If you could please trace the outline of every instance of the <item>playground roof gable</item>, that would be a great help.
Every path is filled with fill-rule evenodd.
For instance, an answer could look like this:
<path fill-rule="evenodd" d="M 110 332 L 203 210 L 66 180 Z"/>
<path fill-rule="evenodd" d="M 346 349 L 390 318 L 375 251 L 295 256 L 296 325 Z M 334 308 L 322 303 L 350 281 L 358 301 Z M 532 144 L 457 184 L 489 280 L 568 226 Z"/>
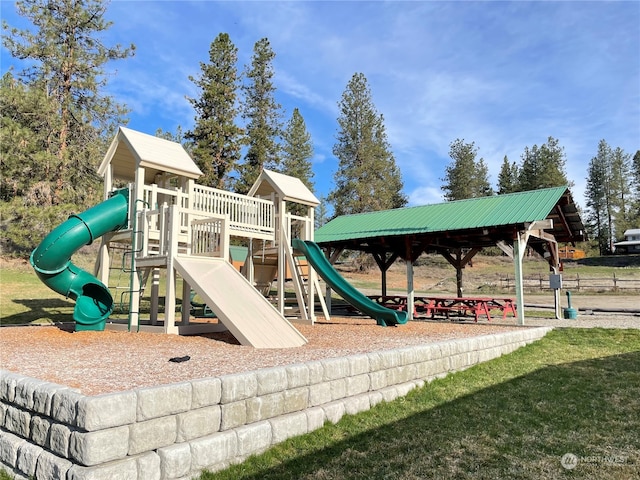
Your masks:
<path fill-rule="evenodd" d="M 140 167 L 145 168 L 145 183 L 152 183 L 156 174 L 166 172 L 180 176 L 196 179 L 203 174 L 189 155 L 179 143 L 174 142 L 120 126 L 98 170 L 99 175 L 104 175 L 110 163 L 113 168 L 113 176 L 132 182 L 135 178 L 135 170 Z"/>
<path fill-rule="evenodd" d="M 298 178 L 282 174 L 271 170 L 263 169 L 260 175 L 248 193 L 249 196 L 256 196 L 266 198 L 275 193 L 279 196 L 281 200 L 289 201 L 314 207 L 318 205 L 320 202 L 304 183 Z"/>
<path fill-rule="evenodd" d="M 409 237 L 424 245 L 438 245 L 449 248 L 460 248 L 476 246 L 489 246 L 500 240 L 513 240 L 515 232 L 534 222 L 547 219 L 553 219 L 553 228 L 550 232 L 560 241 L 583 241 L 583 225 L 567 186 L 538 190 L 397 209 L 336 217 L 315 232 L 315 241 L 320 244 L 365 250 L 374 244 L 382 248 L 394 242 L 394 237 Z"/>

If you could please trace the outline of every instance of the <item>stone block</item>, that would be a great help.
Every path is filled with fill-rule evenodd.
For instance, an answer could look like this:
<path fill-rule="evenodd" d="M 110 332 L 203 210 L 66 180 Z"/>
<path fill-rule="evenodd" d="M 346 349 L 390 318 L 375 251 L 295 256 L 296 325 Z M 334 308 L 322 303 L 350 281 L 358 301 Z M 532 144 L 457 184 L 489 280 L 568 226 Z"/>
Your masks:
<path fill-rule="evenodd" d="M 204 437 L 190 442 L 192 459 L 191 471 L 199 471 L 206 468 L 213 470 L 217 464 L 226 464 L 237 455 L 237 436 L 235 431 L 225 431 L 216 433 L 207 437 Z"/>
<path fill-rule="evenodd" d="M 309 385 L 309 367 L 305 364 L 297 364 L 285 367 L 287 378 L 288 389 L 292 389 Z"/>
<path fill-rule="evenodd" d="M 30 432 L 30 438 L 33 443 L 42 447 L 49 448 L 49 435 L 51 423 L 49 418 L 38 415 L 34 415 L 31 417 Z"/>
<path fill-rule="evenodd" d="M 387 351 L 379 352 L 380 359 L 382 368 L 387 369 L 395 367 L 401 365 L 401 359 L 400 354 L 398 350 L 389 350 Z"/>
<path fill-rule="evenodd" d="M 306 410 L 305 412 L 307 416 L 307 428 L 309 432 L 316 430 L 320 428 L 324 425 L 326 419 L 324 410 L 320 407 L 315 407 Z"/>
<path fill-rule="evenodd" d="M 219 404 L 221 400 L 221 382 L 220 378 L 207 378 L 203 379 L 191 380 L 193 397 L 192 402 L 192 409 L 201 408 Z"/>
<path fill-rule="evenodd" d="M 49 439 L 49 449 L 55 454 L 64 458 L 69 458 L 69 444 L 71 435 L 71 431 L 69 427 L 65 425 L 57 423 L 53 423 L 50 428 Z"/>
<path fill-rule="evenodd" d="M 51 402 L 51 417 L 59 422 L 74 426 L 76 426 L 77 404 L 84 396 L 75 390 L 67 389 L 62 389 L 54 393 Z"/>
<path fill-rule="evenodd" d="M 256 395 L 259 396 L 266 395 L 286 390 L 288 385 L 287 373 L 284 367 L 278 367 L 274 368 L 269 368 L 256 371 L 257 387 L 257 391 Z"/>
<path fill-rule="evenodd" d="M 266 421 L 256 423 L 240 427 L 236 429 L 237 439 L 237 455 L 242 456 L 247 456 L 265 451 L 272 444 L 272 432 L 270 423 Z"/>
<path fill-rule="evenodd" d="M 395 386 L 392 386 L 381 389 L 380 392 L 385 402 L 390 402 L 396 399 L 399 395 L 396 387 Z"/>
<path fill-rule="evenodd" d="M 32 444 L 28 442 L 24 442 L 19 446 L 17 454 L 17 461 L 16 465 L 18 470 L 30 477 L 35 476 L 37 461 L 39 456 L 44 450 L 43 448 Z"/>
<path fill-rule="evenodd" d="M 44 449 L 38 457 L 35 474 L 36 479 L 59 480 L 67 480 L 67 473 L 73 464 L 68 460 L 60 458 L 49 452 Z"/>
<path fill-rule="evenodd" d="M 210 435 L 220 430 L 221 422 L 221 408 L 218 404 L 182 413 L 177 415 L 177 442 L 185 442 L 197 438 Z"/>
<path fill-rule="evenodd" d="M 369 364 L 369 368 L 371 373 L 384 369 L 383 362 L 383 358 L 379 352 L 371 352 L 366 354 L 368 358 Z"/>
<path fill-rule="evenodd" d="M 256 396 L 258 387 L 257 377 L 255 372 L 245 372 L 221 377 L 222 387 L 221 396 L 221 403 L 226 404 L 235 402 Z"/>
<path fill-rule="evenodd" d="M 8 432 L 0 431 L 0 460 L 1 462 L 14 468 L 17 463 L 17 456 L 19 447 L 26 443 L 26 440 Z"/>
<path fill-rule="evenodd" d="M 321 361 L 311 361 L 306 363 L 309 373 L 309 385 L 317 384 L 323 381 L 324 375 L 324 367 Z"/>
<path fill-rule="evenodd" d="M 40 380 L 28 377 L 23 377 L 15 384 L 15 397 L 13 403 L 18 406 L 26 410 L 33 410 L 34 402 L 34 392 L 46 382 Z"/>
<path fill-rule="evenodd" d="M 77 404 L 77 426 L 85 430 L 92 431 L 131 424 L 136 421 L 137 413 L 137 397 L 135 391 L 125 392 L 80 398 Z"/>
<path fill-rule="evenodd" d="M 67 480 L 153 480 L 159 480 L 158 474 L 154 476 L 151 471 L 149 476 L 139 476 L 137 458 L 128 458 L 119 461 L 111 462 L 101 465 L 90 467 L 86 467 L 78 465 L 73 465 L 69 470 L 67 474 Z"/>
<path fill-rule="evenodd" d="M 400 358 L 400 365 L 406 366 L 412 364 L 416 362 L 418 357 L 415 347 L 405 347 L 407 348 L 402 348 L 398 350 Z"/>
<path fill-rule="evenodd" d="M 349 375 L 349 363 L 348 359 L 343 357 L 333 358 L 321 360 L 321 364 L 323 365 L 323 381 L 329 381 L 339 379 L 343 379 Z"/>
<path fill-rule="evenodd" d="M 23 376 L 6 370 L 0 370 L 0 400 L 4 402 L 11 403 L 14 401 L 15 395 L 15 391 L 16 385 L 19 379 L 23 378 Z"/>
<path fill-rule="evenodd" d="M 135 458 L 136 462 L 139 480 L 161 480 L 160 459 L 156 452 L 151 452 L 140 455 Z"/>
<path fill-rule="evenodd" d="M 34 390 L 33 399 L 33 410 L 38 413 L 48 416 L 52 416 L 52 400 L 54 395 L 58 392 L 65 390 L 73 390 L 63 386 L 47 382 L 43 382 L 35 392 Z"/>
<path fill-rule="evenodd" d="M 176 440 L 177 436 L 177 416 L 168 416 L 166 417 L 156 418 L 142 422 L 137 422 L 129 427 L 129 445 L 128 454 L 133 455 L 143 453 L 173 444 Z"/>
<path fill-rule="evenodd" d="M 297 413 L 288 414 L 268 420 L 272 428 L 272 441 L 274 444 L 279 443 L 289 438 L 307 433 L 308 429 L 306 412 L 295 412 Z"/>
<path fill-rule="evenodd" d="M 100 431 L 88 432 L 72 431 L 71 434 L 69 453 L 71 459 L 76 463 L 86 466 L 92 466 L 107 462 L 124 458 L 127 454 L 129 449 L 129 426 L 123 426 Z"/>
<path fill-rule="evenodd" d="M 344 398 L 347 396 L 346 383 L 346 378 L 338 378 L 340 379 L 333 380 L 329 382 L 331 395 L 331 401 L 332 401 Z"/>
<path fill-rule="evenodd" d="M 284 414 L 284 391 L 272 394 L 246 399 L 246 423 L 251 423 L 271 418 L 280 415 Z"/>
<path fill-rule="evenodd" d="M 336 424 L 345 414 L 345 406 L 343 401 L 338 401 L 334 402 L 328 403 L 320 407 L 323 409 L 326 420 L 332 423 Z"/>
<path fill-rule="evenodd" d="M 9 405 L 5 412 L 4 424 L 4 428 L 10 432 L 25 438 L 29 438 L 29 434 L 31 415 L 26 411 L 16 407 Z"/>
<path fill-rule="evenodd" d="M 221 407 L 221 423 L 220 430 L 222 431 L 227 430 L 246 424 L 247 414 L 246 401 L 240 401 L 238 402 L 223 404 Z"/>
<path fill-rule="evenodd" d="M 388 386 L 387 379 L 387 375 L 386 370 L 377 370 L 370 373 L 369 376 L 370 382 L 370 386 L 371 390 L 379 390 Z"/>
<path fill-rule="evenodd" d="M 318 406 L 328 402 L 332 401 L 331 387 L 329 382 L 324 382 L 322 383 L 314 384 L 309 387 L 309 406 Z"/>
<path fill-rule="evenodd" d="M 380 392 L 376 391 L 372 391 L 374 392 L 369 392 L 369 398 L 370 406 L 372 407 L 384 401 L 383 396 Z"/>
<path fill-rule="evenodd" d="M 346 378 L 346 395 L 349 396 L 357 395 L 369 391 L 370 385 L 370 378 L 368 374 L 364 373 L 365 374 L 360 374 Z"/>
<path fill-rule="evenodd" d="M 366 374 L 370 372 L 369 356 L 365 354 L 358 354 L 347 357 L 349 365 L 349 376 L 356 376 Z"/>
<path fill-rule="evenodd" d="M 160 461 L 161 478 L 166 479 L 173 479 L 180 478 L 189 474 L 191 470 L 191 448 L 189 443 L 180 443 L 160 448 L 156 451 Z"/>
<path fill-rule="evenodd" d="M 306 409 L 309 405 L 309 387 L 301 387 L 299 388 L 289 389 L 283 393 L 284 400 L 284 413 L 290 413 Z"/>
<path fill-rule="evenodd" d="M 352 397 L 344 399 L 345 412 L 346 414 L 353 415 L 370 409 L 370 404 L 369 395 L 365 394 Z"/>
<path fill-rule="evenodd" d="M 192 383 L 185 382 L 173 384 L 137 389 L 137 421 L 143 421 L 184 412 L 191 409 L 192 393 Z"/>

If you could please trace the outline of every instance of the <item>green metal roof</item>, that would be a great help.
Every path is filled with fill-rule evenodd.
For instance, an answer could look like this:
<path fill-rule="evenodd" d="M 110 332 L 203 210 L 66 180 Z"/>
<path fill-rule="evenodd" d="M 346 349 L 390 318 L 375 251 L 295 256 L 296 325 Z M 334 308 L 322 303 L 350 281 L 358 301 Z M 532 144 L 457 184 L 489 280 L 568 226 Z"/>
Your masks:
<path fill-rule="evenodd" d="M 556 187 L 518 193 L 484 197 L 413 207 L 341 216 L 330 221 L 315 232 L 315 241 L 320 244 L 355 239 L 374 238 L 388 236 L 437 233 L 498 226 L 519 225 L 545 219 L 568 189 L 567 186 Z"/>

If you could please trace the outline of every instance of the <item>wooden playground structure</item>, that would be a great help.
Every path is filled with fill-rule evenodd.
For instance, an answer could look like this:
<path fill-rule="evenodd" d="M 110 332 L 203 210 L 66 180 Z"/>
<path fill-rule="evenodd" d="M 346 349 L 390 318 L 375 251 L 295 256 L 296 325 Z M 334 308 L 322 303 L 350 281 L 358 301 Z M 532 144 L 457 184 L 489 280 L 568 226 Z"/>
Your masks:
<path fill-rule="evenodd" d="M 128 185 L 129 195 L 128 223 L 123 229 L 103 235 L 96 267 L 97 278 L 121 297 L 127 297 L 129 316 L 126 328 L 130 331 L 152 331 L 176 334 L 192 334 L 227 328 L 243 344 L 258 347 L 286 347 L 302 345 L 307 341 L 288 321 L 314 323 L 314 299 L 319 286 L 314 269 L 302 268 L 291 246 L 292 236 L 312 241 L 314 233 L 314 209 L 320 202 L 299 179 L 264 169 L 246 196 L 197 184 L 201 171 L 179 144 L 121 127 L 97 171 L 104 177 L 104 194 L 106 200 L 117 185 Z M 190 322 L 191 299 L 194 292 L 204 299 L 220 322 Z M 241 274 L 231 263 L 230 247 L 232 243 L 243 243 L 248 251 Z M 129 285 L 110 285 L 110 275 L 115 267 L 129 272 Z M 151 298 L 148 318 L 142 317 L 140 302 L 143 295 Z M 285 280 L 289 271 L 295 297 L 286 298 Z M 113 266 L 114 251 L 124 248 L 122 266 Z M 303 206 L 304 215 L 293 215 L 291 205 Z M 177 295 L 178 277 L 182 277 L 182 293 Z M 271 293 L 274 306 L 263 294 Z M 115 323 L 109 323 L 106 328 L 119 328 Z M 179 296 L 182 307 L 178 312 Z M 161 297 L 161 283 L 165 290 Z"/>

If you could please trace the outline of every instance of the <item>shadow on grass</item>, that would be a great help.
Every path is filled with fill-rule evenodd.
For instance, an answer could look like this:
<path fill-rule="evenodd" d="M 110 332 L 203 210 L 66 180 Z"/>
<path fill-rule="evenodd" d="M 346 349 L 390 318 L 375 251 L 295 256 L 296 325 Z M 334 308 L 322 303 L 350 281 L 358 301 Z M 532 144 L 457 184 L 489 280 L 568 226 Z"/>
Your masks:
<path fill-rule="evenodd" d="M 468 370 L 435 382 L 408 395 L 407 399 L 379 405 L 359 415 L 343 417 L 341 430 L 330 424 L 310 435 L 287 441 L 276 449 L 288 455 L 298 447 L 314 452 L 279 464 L 261 466 L 261 462 L 278 462 L 258 457 L 248 459 L 251 474 L 242 476 L 243 465 L 215 475 L 205 474 L 202 479 L 226 478 L 261 479 L 438 479 L 459 478 L 496 479 L 500 478 L 523 479 L 583 478 L 614 479 L 640 478 L 640 351 L 613 356 L 557 365 L 549 365 L 522 376 L 448 401 L 445 397 L 455 388 L 468 388 L 478 374 Z M 419 412 L 407 411 L 405 417 L 382 427 L 368 428 L 367 424 L 375 425 L 377 416 L 388 414 L 385 410 L 394 409 L 395 418 L 402 417 L 404 408 L 413 408 Z M 572 469 L 563 468 L 560 460 L 568 452 L 578 457 L 578 464 Z M 480 375 L 491 377 L 491 367 L 486 363 Z M 340 438 L 344 431 L 359 432 L 347 438 Z M 468 376 L 469 384 L 462 386 Z"/>
<path fill-rule="evenodd" d="M 0 318 L 1 325 L 17 325 L 28 324 L 36 322 L 49 323 L 57 323 L 73 321 L 72 317 L 74 308 L 74 303 L 70 300 L 65 300 L 58 298 L 48 298 L 44 299 L 13 299 L 12 302 L 26 307 L 28 311 L 23 311 L 19 313 Z"/>

